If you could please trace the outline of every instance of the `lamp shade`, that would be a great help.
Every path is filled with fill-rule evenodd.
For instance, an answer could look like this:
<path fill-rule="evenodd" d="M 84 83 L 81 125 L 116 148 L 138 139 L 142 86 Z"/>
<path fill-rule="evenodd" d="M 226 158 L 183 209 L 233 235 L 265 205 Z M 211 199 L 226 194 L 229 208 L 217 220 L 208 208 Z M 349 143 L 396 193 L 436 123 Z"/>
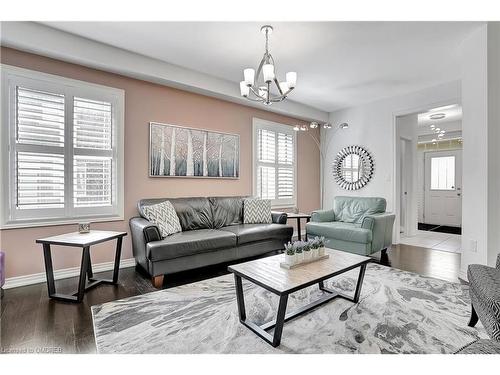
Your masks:
<path fill-rule="evenodd" d="M 286 80 L 290 89 L 291 89 L 295 88 L 297 79 L 297 73 L 295 72 L 289 72 L 287 73 L 286 74 Z"/>
<path fill-rule="evenodd" d="M 254 69 L 250 68 L 246 68 L 248 69 L 244 69 L 244 81 L 247 86 L 249 86 L 253 85 L 254 81 L 255 73 Z"/>
<path fill-rule="evenodd" d="M 264 77 L 264 81 L 267 83 L 271 82 L 274 78 L 275 77 L 274 70 L 274 66 L 271 64 L 264 64 L 262 68 L 263 75 Z"/>
<path fill-rule="evenodd" d="M 249 93 L 249 86 L 247 86 L 246 81 L 241 81 L 240 84 L 240 90 L 241 96 L 246 97 L 248 97 Z"/>

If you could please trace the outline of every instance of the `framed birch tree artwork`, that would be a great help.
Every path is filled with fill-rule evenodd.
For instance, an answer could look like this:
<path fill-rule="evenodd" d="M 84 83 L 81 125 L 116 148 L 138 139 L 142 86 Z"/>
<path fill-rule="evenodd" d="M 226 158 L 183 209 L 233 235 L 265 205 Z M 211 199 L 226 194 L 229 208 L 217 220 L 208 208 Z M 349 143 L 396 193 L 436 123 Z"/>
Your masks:
<path fill-rule="evenodd" d="M 150 127 L 150 177 L 178 177 L 201 178 L 224 178 L 235 179 L 239 178 L 239 164 L 240 140 L 238 135 L 205 130 L 151 122 Z"/>

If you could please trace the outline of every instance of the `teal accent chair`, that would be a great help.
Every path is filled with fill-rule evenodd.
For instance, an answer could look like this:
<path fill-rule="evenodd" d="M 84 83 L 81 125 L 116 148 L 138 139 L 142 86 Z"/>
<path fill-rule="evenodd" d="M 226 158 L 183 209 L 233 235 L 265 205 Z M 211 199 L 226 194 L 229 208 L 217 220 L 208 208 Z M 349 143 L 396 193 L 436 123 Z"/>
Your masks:
<path fill-rule="evenodd" d="M 395 215 L 391 213 L 386 213 L 386 199 L 378 197 L 354 197 L 338 196 L 334 198 L 333 209 L 313 211 L 311 221 L 305 226 L 308 238 L 324 235 L 327 247 L 334 249 L 341 250 L 362 255 L 369 255 L 379 251 L 385 252 L 392 243 L 392 234 Z"/>

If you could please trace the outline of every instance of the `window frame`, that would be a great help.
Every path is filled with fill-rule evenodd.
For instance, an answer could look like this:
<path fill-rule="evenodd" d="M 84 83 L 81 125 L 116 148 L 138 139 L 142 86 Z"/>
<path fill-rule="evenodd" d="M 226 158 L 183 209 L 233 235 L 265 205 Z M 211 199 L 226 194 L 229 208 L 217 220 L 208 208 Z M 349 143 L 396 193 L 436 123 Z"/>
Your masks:
<path fill-rule="evenodd" d="M 252 123 L 252 162 L 253 166 L 252 181 L 252 186 L 253 196 L 257 196 L 258 189 L 257 186 L 257 172 L 259 165 L 268 166 L 274 166 L 275 170 L 275 191 L 278 196 L 278 168 L 281 166 L 289 168 L 291 166 L 287 164 L 280 164 L 278 161 L 278 152 L 275 153 L 275 163 L 261 162 L 258 161 L 258 131 L 261 129 L 272 131 L 277 133 L 279 132 L 287 134 L 292 136 L 293 148 L 293 161 L 292 165 L 293 175 L 293 199 L 272 199 L 271 202 L 272 208 L 286 209 L 289 208 L 296 208 L 297 204 L 297 166 L 298 162 L 297 157 L 297 135 L 292 126 L 284 124 L 261 119 L 259 118 L 253 118 Z M 276 137 L 276 150 L 277 148 L 277 141 L 278 137 Z"/>
<path fill-rule="evenodd" d="M 0 154 L 2 158 L 2 181 L 8 182 L 0 184 L 0 225 L 1 229 L 68 224 L 86 221 L 115 221 L 124 219 L 124 106 L 125 94 L 124 90 L 3 64 L 1 64 L 1 86 L 2 126 L 0 130 Z M 22 210 L 16 209 L 16 153 L 21 151 L 34 152 L 45 152 L 52 154 L 60 153 L 64 155 L 64 208 L 26 209 Z M 16 144 L 16 86 L 64 94 L 64 146 L 59 150 L 54 146 Z M 75 207 L 73 196 L 73 174 L 74 156 L 112 156 L 112 205 L 105 207 Z M 110 102 L 112 106 L 112 150 L 73 148 L 73 106 L 75 97 Z"/>

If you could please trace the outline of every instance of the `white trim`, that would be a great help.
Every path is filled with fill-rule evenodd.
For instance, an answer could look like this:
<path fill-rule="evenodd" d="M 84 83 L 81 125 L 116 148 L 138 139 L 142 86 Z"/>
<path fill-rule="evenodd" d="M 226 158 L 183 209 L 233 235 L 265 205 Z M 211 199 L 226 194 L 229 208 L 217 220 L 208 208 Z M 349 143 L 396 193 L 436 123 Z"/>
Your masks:
<path fill-rule="evenodd" d="M 298 182 L 297 175 L 297 167 L 298 163 L 297 156 L 297 136 L 292 126 L 284 124 L 261 119 L 254 117 L 252 120 L 252 195 L 257 197 L 257 165 L 258 167 L 257 154 L 258 141 L 257 138 L 257 130 L 262 129 L 267 129 L 274 132 L 280 132 L 291 134 L 293 138 L 293 148 L 294 146 L 293 164 L 294 184 L 293 199 L 291 200 L 280 200 L 278 199 L 272 200 L 272 209 L 293 207 L 294 209 L 297 205 L 297 194 L 298 190 L 297 186 Z M 278 182 L 277 177 L 276 179 L 276 185 Z M 279 192 L 276 188 L 276 194 Z M 276 160 L 275 166 L 278 165 Z M 278 156 L 276 152 L 276 159 Z"/>
<path fill-rule="evenodd" d="M 6 144 L 8 147 L 0 146 L 0 154 L 2 158 L 3 180 L 9 182 L 0 186 L 0 198 L 2 202 L 0 212 L 0 229 L 75 223 L 82 219 L 89 221 L 104 221 L 123 220 L 124 214 L 124 114 L 125 94 L 124 90 L 109 87 L 8 65 L 1 64 L 2 88 L 2 107 L 10 109 L 3 111 L 2 121 L 4 125 L 0 131 L 0 145 Z M 11 147 L 15 142 L 15 135 L 13 114 L 15 109 L 12 88 L 23 83 L 28 87 L 33 87 L 58 92 L 65 95 L 65 145 L 64 149 L 65 163 L 65 209 L 48 209 L 16 210 L 13 194 L 15 186 L 15 175 L 13 166 L 14 154 L 18 148 L 31 152 L 44 151 L 57 154 L 59 150 L 53 151 L 54 147 L 33 145 L 18 145 Z M 108 207 L 81 208 L 73 207 L 73 193 L 71 189 L 73 185 L 67 183 L 73 179 L 72 168 L 73 154 L 84 155 L 100 155 L 108 154 L 112 159 L 113 167 L 112 204 Z M 71 103 L 74 96 L 82 96 L 94 100 L 102 100 L 112 103 L 113 139 L 113 149 L 104 151 L 100 150 L 74 149 L 71 122 L 73 110 Z M 8 138 L 8 142 L 3 141 Z"/>
<path fill-rule="evenodd" d="M 6 279 L 3 289 L 9 289 L 18 287 L 46 282 L 46 274 L 44 272 L 35 274 L 19 276 Z M 76 267 L 68 268 L 53 271 L 55 280 L 64 279 L 79 276 L 80 266 Z M 112 261 L 92 265 L 93 272 L 96 273 L 113 270 L 114 266 L 114 262 Z M 134 257 L 129 259 L 121 260 L 120 265 L 120 269 L 125 268 L 134 267 L 136 263 Z"/>
<path fill-rule="evenodd" d="M 260 103 L 255 103 L 241 97 L 238 83 L 203 73 L 102 43 L 41 24 L 33 22 L 2 22 L 1 44 L 8 47 L 57 59 L 134 78 L 205 95 L 270 112 L 278 113 L 308 121 L 328 122 L 329 113 L 289 99 L 277 105 L 267 106 Z"/>

